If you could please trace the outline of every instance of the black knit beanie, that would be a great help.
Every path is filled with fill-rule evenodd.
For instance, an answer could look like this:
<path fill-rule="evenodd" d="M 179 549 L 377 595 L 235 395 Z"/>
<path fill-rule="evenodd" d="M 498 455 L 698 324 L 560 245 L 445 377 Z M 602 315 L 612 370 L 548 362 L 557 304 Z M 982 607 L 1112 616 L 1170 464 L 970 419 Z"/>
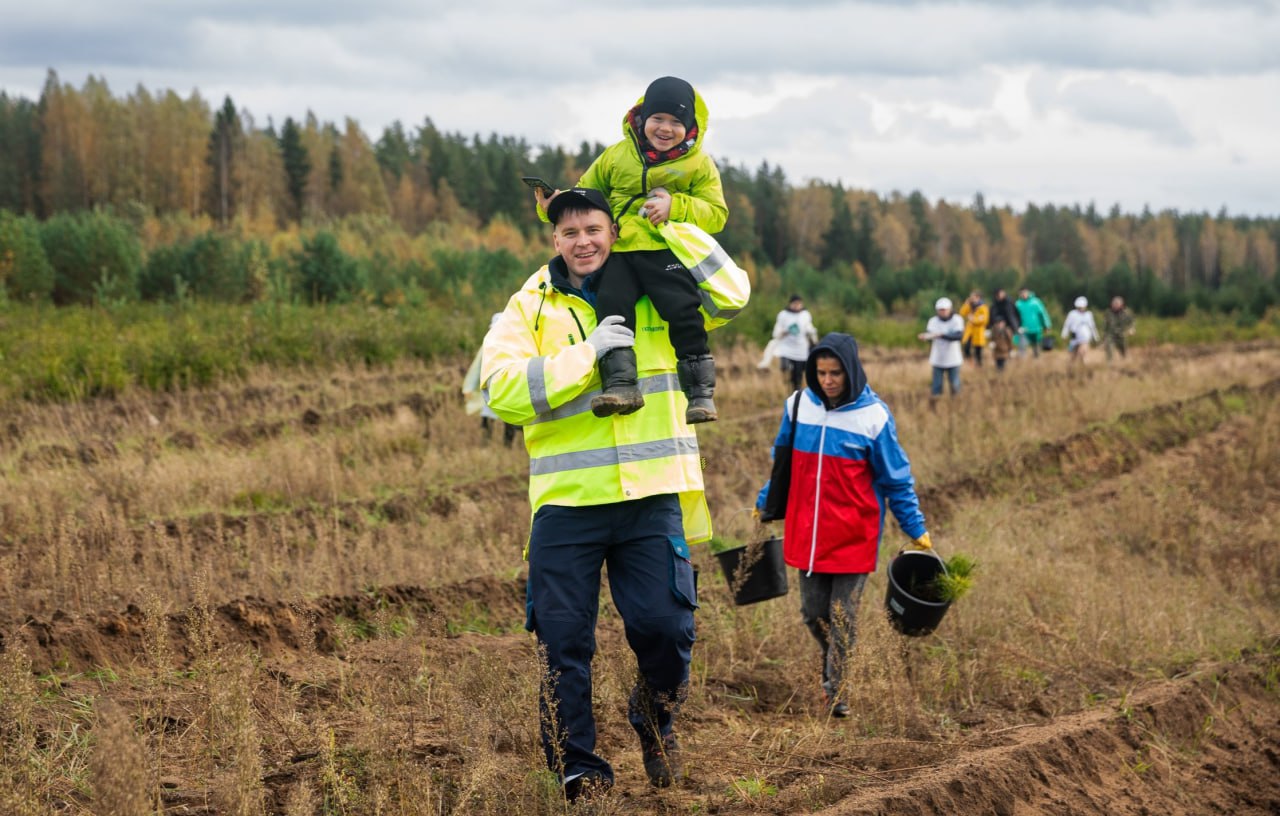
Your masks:
<path fill-rule="evenodd" d="M 676 77 L 667 76 L 654 80 L 648 87 L 645 92 L 641 109 L 642 120 L 646 121 L 654 113 L 666 113 L 675 117 L 689 130 L 695 123 L 694 90 L 687 81 Z"/>

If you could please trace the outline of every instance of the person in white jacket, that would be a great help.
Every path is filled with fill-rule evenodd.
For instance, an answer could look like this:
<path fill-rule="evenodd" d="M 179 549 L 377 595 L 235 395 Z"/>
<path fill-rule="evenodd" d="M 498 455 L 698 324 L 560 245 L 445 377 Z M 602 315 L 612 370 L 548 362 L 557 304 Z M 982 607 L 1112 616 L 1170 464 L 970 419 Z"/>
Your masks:
<path fill-rule="evenodd" d="M 948 297 L 940 297 L 935 304 L 935 315 L 929 319 L 925 331 L 918 335 L 918 339 L 932 342 L 929 361 L 932 368 L 931 396 L 936 397 L 942 395 L 944 375 L 948 382 L 952 398 L 960 391 L 960 373 L 963 360 L 961 340 L 965 327 L 965 320 L 953 312 L 953 303 Z"/>
<path fill-rule="evenodd" d="M 774 346 L 774 353 L 780 360 L 784 375 L 789 375 L 792 391 L 799 390 L 803 385 L 806 367 L 811 346 L 817 343 L 819 338 L 810 313 L 805 309 L 802 297 L 794 293 L 790 298 L 787 307 L 778 313 L 772 335 Z"/>
<path fill-rule="evenodd" d="M 1061 335 L 1065 339 L 1069 339 L 1070 363 L 1084 363 L 1086 353 L 1091 343 L 1100 342 L 1100 337 L 1093 314 L 1089 311 L 1087 298 L 1080 296 L 1074 300 L 1075 309 L 1069 313 L 1065 319 Z"/>
<path fill-rule="evenodd" d="M 515 437 L 521 430 L 520 426 L 502 422 L 489 406 L 487 396 L 480 383 L 480 374 L 482 363 L 482 352 L 478 349 L 464 378 L 462 389 L 464 400 L 464 410 L 469 415 L 479 414 L 481 418 L 481 427 L 487 441 L 492 435 L 493 428 L 498 422 L 504 425 L 503 442 L 506 447 L 511 447 Z M 502 318 L 502 312 L 492 314 L 489 326 L 490 329 Z"/>

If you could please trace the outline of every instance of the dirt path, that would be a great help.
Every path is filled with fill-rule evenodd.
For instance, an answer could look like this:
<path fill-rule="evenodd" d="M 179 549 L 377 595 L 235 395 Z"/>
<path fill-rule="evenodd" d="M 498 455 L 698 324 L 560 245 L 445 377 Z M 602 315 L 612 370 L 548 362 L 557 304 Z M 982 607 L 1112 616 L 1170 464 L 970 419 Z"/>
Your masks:
<path fill-rule="evenodd" d="M 1118 816 L 1157 814 L 1280 814 L 1280 689 L 1275 681 L 1279 663 L 1272 648 L 1272 655 L 1257 655 L 1239 664 L 1201 669 L 1190 676 L 1142 688 L 1118 704 L 1055 719 L 1048 724 L 1005 729 L 985 735 L 1000 742 L 990 747 L 961 751 L 954 758 L 892 782 L 875 782 L 820 813 L 830 816 L 911 816 L 996 814 L 1003 816 L 1042 814 Z"/>

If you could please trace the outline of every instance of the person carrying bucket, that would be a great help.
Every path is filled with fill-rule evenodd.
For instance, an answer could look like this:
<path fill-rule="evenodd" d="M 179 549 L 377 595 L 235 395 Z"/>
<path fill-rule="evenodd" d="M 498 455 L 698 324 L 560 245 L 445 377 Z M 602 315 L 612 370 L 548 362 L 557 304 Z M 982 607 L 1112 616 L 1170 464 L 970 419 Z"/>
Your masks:
<path fill-rule="evenodd" d="M 792 425 L 796 422 L 785 516 L 784 560 L 800 570 L 801 618 L 821 647 L 824 705 L 832 717 L 847 717 L 851 709 L 840 697 L 844 667 L 855 640 L 856 611 L 868 576 L 876 568 L 885 503 L 915 548 L 929 550 L 932 546 L 915 489 L 909 461 L 899 441 L 892 412 L 867 382 L 854 337 L 843 333 L 829 333 L 812 349 L 806 364 L 806 388 L 786 400 L 775 447 L 792 439 Z M 757 512 L 764 508 L 771 484 L 765 483 L 756 501 Z"/>

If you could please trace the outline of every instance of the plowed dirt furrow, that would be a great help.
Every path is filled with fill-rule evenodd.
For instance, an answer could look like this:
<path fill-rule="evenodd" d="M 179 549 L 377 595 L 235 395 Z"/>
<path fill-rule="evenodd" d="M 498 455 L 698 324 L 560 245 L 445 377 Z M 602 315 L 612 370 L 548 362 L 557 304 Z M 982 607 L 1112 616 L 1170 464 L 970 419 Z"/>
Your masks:
<path fill-rule="evenodd" d="M 207 639 L 213 648 L 234 644 L 246 644 L 266 658 L 301 652 L 332 653 L 341 647 L 340 618 L 350 625 L 376 630 L 380 618 L 411 617 L 424 637 L 439 637 L 479 614 L 505 622 L 519 622 L 523 603 L 523 582 L 484 577 L 433 589 L 414 586 L 379 587 L 362 593 L 291 602 L 253 597 L 241 598 L 209 609 Z M 58 613 L 45 620 L 30 615 L 24 623 L 0 634 L 0 651 L 19 642 L 37 671 L 83 671 L 102 666 L 128 666 L 144 659 L 157 626 L 142 608 L 131 604 L 124 611 L 104 611 L 74 617 Z M 193 656 L 194 628 L 202 625 L 190 611 L 164 616 L 163 627 L 169 654 L 185 665 Z"/>
<path fill-rule="evenodd" d="M 1143 456 L 1165 452 L 1210 432 L 1231 414 L 1248 409 L 1248 399 L 1280 395 L 1280 378 L 1253 389 L 1241 386 L 1124 415 L 1111 424 L 1049 443 L 978 473 L 921 489 L 921 501 L 930 516 L 943 522 L 967 502 L 1036 484 L 1037 491 L 1047 494 L 1072 491 L 1133 470 Z M 30 617 L 6 638 L 22 638 L 34 655 L 44 654 L 51 663 L 61 659 L 83 668 L 141 655 L 143 614 L 135 605 L 123 612 L 105 610 L 74 618 L 55 613 L 48 621 Z M 302 647 L 297 635 L 287 630 L 300 624 L 289 616 L 311 616 L 313 626 L 328 627 L 341 604 L 358 602 L 333 597 L 301 609 L 281 601 L 245 598 L 219 606 L 219 615 L 229 623 L 246 627 L 238 639 L 271 649 Z M 446 493 L 432 496 L 400 497 L 377 504 L 353 503 L 342 507 L 350 511 L 372 510 L 393 521 L 408 523 L 422 513 L 447 519 L 454 505 Z M 269 526 L 273 513 L 233 517 L 212 514 L 192 519 L 151 522 L 164 525 L 166 534 L 199 543 L 202 531 L 242 531 L 251 525 Z M 413 612 L 430 612 L 428 599 L 439 593 L 476 600 L 469 587 L 498 581 L 484 578 L 439 588 L 402 587 L 381 591 Z M 484 502 L 501 494 L 504 502 L 524 492 L 522 479 L 508 475 L 457 486 L 453 494 Z M 512 600 L 511 615 L 518 616 L 519 600 Z M 507 581 L 518 596 L 521 584 Z M 325 523 L 333 524 L 329 509 Z"/>
<path fill-rule="evenodd" d="M 1155 684 L 1134 693 L 1120 704 L 1058 718 L 1047 724 L 1007 730 L 996 747 L 960 751 L 956 756 L 935 766 L 889 780 L 881 776 L 856 793 L 820 812 L 824 816 L 966 816 L 970 814 L 1084 816 L 1118 816 L 1122 814 L 1233 814 L 1237 816 L 1261 816 L 1280 812 L 1280 701 L 1266 679 L 1278 664 L 1274 653 L 1239 665 L 1203 670 L 1180 680 Z"/>
<path fill-rule="evenodd" d="M 1131 471 L 1147 455 L 1160 454 L 1214 430 L 1230 415 L 1248 410 L 1251 398 L 1274 399 L 1280 392 L 1280 378 L 1254 388 L 1240 385 L 1224 390 L 1214 390 L 1189 400 L 1179 400 L 1136 412 L 1123 414 L 1115 421 L 1050 442 L 1044 442 L 1033 449 L 947 481 L 918 487 L 920 502 L 931 520 L 946 521 L 967 501 L 1016 492 L 1032 495 L 1052 495 L 1077 490 L 1102 480 Z"/>

